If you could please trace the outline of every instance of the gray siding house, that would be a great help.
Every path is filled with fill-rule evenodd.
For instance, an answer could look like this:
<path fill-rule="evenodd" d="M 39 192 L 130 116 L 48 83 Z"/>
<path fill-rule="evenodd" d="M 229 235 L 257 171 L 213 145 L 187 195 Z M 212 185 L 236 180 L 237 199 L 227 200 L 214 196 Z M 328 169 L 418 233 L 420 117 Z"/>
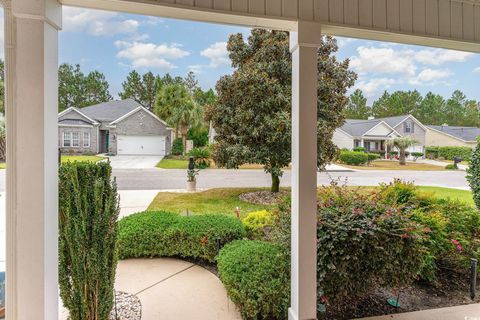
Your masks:
<path fill-rule="evenodd" d="M 112 101 L 83 108 L 69 108 L 58 114 L 58 144 L 62 153 L 83 154 L 109 153 L 115 155 L 166 155 L 170 153 L 171 147 L 171 135 L 172 129 L 162 120 L 132 99 L 117 101 Z"/>
<path fill-rule="evenodd" d="M 375 152 L 386 155 L 386 141 L 393 139 L 397 137 L 410 136 L 417 140 L 418 144 L 409 148 L 407 152 L 420 152 L 425 153 L 426 137 L 427 128 L 414 117 L 409 115 L 363 120 L 351 119 L 346 119 L 344 125 L 334 131 L 333 141 L 340 149 L 345 148 L 351 150 L 356 147 L 363 147 L 370 152 Z"/>

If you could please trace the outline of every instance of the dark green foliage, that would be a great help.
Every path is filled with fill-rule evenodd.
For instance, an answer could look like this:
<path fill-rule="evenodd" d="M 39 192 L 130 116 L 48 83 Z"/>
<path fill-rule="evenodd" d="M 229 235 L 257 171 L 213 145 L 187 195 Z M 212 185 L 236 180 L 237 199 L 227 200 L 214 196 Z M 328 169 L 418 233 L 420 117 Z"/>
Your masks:
<path fill-rule="evenodd" d="M 443 147 L 432 146 L 426 148 L 427 158 L 432 159 L 437 159 L 439 158 L 447 160 L 454 160 L 455 156 L 463 159 L 463 161 L 469 161 L 472 156 L 472 148 L 468 147 L 459 146 Z"/>
<path fill-rule="evenodd" d="M 458 170 L 458 165 L 456 164 L 449 164 L 445 166 L 445 169 L 450 170 Z"/>
<path fill-rule="evenodd" d="M 217 257 L 219 276 L 225 287 L 229 296 L 239 309 L 244 319 L 287 319 L 287 310 L 289 305 L 290 275 L 289 258 L 281 246 L 275 244 L 250 240 L 238 240 L 225 246 Z"/>
<path fill-rule="evenodd" d="M 291 108 L 292 60 L 289 48 L 289 36 L 287 32 L 253 28 L 247 42 L 241 33 L 230 36 L 227 48 L 234 70 L 233 74 L 222 77 L 217 83 L 218 101 L 205 109 L 206 120 L 211 122 L 217 134 L 213 158 L 219 167 L 236 168 L 245 163 L 263 164 L 265 171 L 272 176 L 272 192 L 278 192 L 282 170 L 291 163 Z M 337 148 L 331 141 L 335 129 L 344 123 L 343 109 L 347 103 L 346 92 L 354 83 L 357 75 L 348 69 L 349 60 L 338 61 L 334 54 L 339 49 L 333 37 L 323 37 L 318 53 L 318 81 L 317 86 L 318 100 L 318 126 L 318 155 L 317 164 L 320 169 L 337 156 Z"/>
<path fill-rule="evenodd" d="M 183 145 L 182 138 L 178 138 L 173 141 L 171 153 L 174 155 L 182 155 L 183 153 Z"/>
<path fill-rule="evenodd" d="M 69 311 L 71 320 L 107 320 L 113 305 L 113 292 L 117 259 L 116 243 L 117 237 L 117 220 L 119 212 L 119 201 L 115 182 L 111 176 L 111 168 L 109 163 L 72 162 L 60 165 L 59 174 L 59 272 L 60 294 L 65 306 Z"/>
<path fill-rule="evenodd" d="M 123 218 L 119 223 L 119 235 L 118 240 L 119 254 L 121 259 L 131 258 L 173 256 L 196 258 L 212 262 L 222 246 L 236 239 L 241 239 L 246 235 L 244 227 L 240 220 L 229 216 L 208 214 L 204 215 L 184 216 L 166 212 L 142 212 Z"/>
<path fill-rule="evenodd" d="M 322 188 L 319 193 L 317 236 L 318 240 L 317 253 L 317 270 L 319 297 L 325 296 L 334 304 L 341 299 L 362 296 L 379 287 L 395 287 L 409 284 L 413 282 L 420 271 L 423 264 L 425 254 L 422 245 L 423 234 L 420 225 L 410 220 L 399 207 L 382 202 L 381 193 L 364 193 L 345 187 L 333 186 Z M 287 248 L 289 244 L 290 226 L 288 222 L 290 215 L 290 208 L 284 204 L 281 211 L 274 218 L 274 226 L 277 230 L 273 238 Z"/>
<path fill-rule="evenodd" d="M 419 158 L 424 156 L 424 153 L 420 152 L 413 152 L 410 154 L 414 157 L 414 161 L 415 161 Z"/>
<path fill-rule="evenodd" d="M 189 152 L 189 156 L 194 158 L 196 168 L 201 169 L 205 169 L 209 167 L 210 167 L 210 161 L 211 153 L 208 147 L 203 147 L 201 148 L 194 148 Z"/>
<path fill-rule="evenodd" d="M 467 179 L 473 194 L 474 201 L 478 209 L 480 210 L 480 143 L 477 143 L 477 145 L 473 152 L 470 163 L 469 167 L 467 170 Z"/>
<path fill-rule="evenodd" d="M 364 152 L 367 150 L 363 147 L 356 147 L 352 149 L 354 150 L 352 151 L 357 152 Z M 348 152 L 348 149 L 347 150 Z"/>
<path fill-rule="evenodd" d="M 367 98 L 363 94 L 363 93 L 360 89 L 356 89 L 350 96 L 348 100 L 348 103 L 346 107 L 344 112 L 347 119 L 367 119 L 371 114 L 371 108 L 367 104 Z"/>
<path fill-rule="evenodd" d="M 339 156 L 339 160 L 344 163 L 348 165 L 353 165 L 357 166 L 366 164 L 367 163 L 369 158 L 368 154 L 364 152 L 346 151 L 341 151 Z"/>
<path fill-rule="evenodd" d="M 367 153 L 367 157 L 368 161 L 369 162 L 380 159 L 380 154 L 376 153 Z"/>
<path fill-rule="evenodd" d="M 187 139 L 193 141 L 194 147 L 203 147 L 207 145 L 208 143 L 208 132 L 209 134 L 208 127 L 199 126 L 201 127 L 191 128 L 187 131 Z"/>

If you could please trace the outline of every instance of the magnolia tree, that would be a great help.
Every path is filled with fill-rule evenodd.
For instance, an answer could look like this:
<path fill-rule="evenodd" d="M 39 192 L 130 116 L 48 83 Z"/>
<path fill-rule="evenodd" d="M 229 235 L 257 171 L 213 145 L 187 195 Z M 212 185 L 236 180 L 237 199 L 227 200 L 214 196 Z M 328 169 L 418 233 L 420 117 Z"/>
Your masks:
<path fill-rule="evenodd" d="M 223 76 L 217 83 L 218 102 L 206 108 L 206 120 L 211 122 L 216 131 L 215 144 L 213 155 L 216 164 L 222 167 L 237 168 L 244 163 L 253 163 L 262 164 L 265 171 L 271 175 L 272 181 L 271 191 L 278 192 L 282 170 L 291 163 L 291 86 L 292 72 L 291 55 L 289 49 L 289 36 L 287 32 L 253 29 L 247 41 L 244 41 L 242 34 L 231 35 L 227 47 L 234 71 L 232 75 Z M 336 40 L 330 37 L 323 37 L 318 53 L 318 105 L 318 167 L 322 168 L 337 155 L 337 147 L 331 142 L 334 130 L 344 122 L 343 111 L 348 99 L 345 95 L 348 88 L 354 84 L 357 75 L 348 69 L 349 60 L 338 61 L 333 54 L 338 50 Z"/>

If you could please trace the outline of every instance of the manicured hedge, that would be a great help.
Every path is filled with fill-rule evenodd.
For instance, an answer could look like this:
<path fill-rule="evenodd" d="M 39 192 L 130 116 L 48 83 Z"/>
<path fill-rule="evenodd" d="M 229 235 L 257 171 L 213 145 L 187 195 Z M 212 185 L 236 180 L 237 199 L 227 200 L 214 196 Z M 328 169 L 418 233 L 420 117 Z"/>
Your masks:
<path fill-rule="evenodd" d="M 471 158 L 473 150 L 469 147 L 458 146 L 446 147 L 431 146 L 426 148 L 426 154 L 427 158 L 432 159 L 436 159 L 440 158 L 448 160 L 452 160 L 456 157 L 460 157 L 465 161 L 469 161 Z"/>
<path fill-rule="evenodd" d="M 344 163 L 348 165 L 353 165 L 357 166 L 366 164 L 368 162 L 368 158 L 369 158 L 368 154 L 363 152 L 349 151 L 341 151 L 339 156 L 339 160 Z"/>
<path fill-rule="evenodd" d="M 244 227 L 240 220 L 229 216 L 208 214 L 204 215 L 184 216 L 162 211 L 158 212 L 142 212 L 126 217 L 119 221 L 119 229 L 118 244 L 120 259 L 146 257 L 174 256 L 196 258 L 213 262 L 220 248 L 227 243 L 237 239 L 242 239 L 246 235 Z"/>
<path fill-rule="evenodd" d="M 219 275 L 227 291 L 229 296 L 239 309 L 244 319 L 287 319 L 287 312 L 289 303 L 290 277 L 289 258 L 281 246 L 266 242 L 249 240 L 233 241 L 224 247 L 217 258 Z"/>

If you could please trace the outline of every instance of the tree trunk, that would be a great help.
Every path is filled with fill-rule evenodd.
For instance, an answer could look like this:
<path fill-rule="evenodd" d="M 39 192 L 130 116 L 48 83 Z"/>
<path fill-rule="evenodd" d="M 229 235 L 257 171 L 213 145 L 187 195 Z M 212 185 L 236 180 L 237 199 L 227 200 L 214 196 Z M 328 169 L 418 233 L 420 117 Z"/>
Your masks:
<path fill-rule="evenodd" d="M 183 155 L 186 155 L 186 144 L 187 132 L 188 130 L 186 125 L 182 125 L 181 128 L 182 139 L 183 147 Z"/>
<path fill-rule="evenodd" d="M 271 176 L 272 180 L 271 191 L 272 192 L 276 193 L 279 192 L 280 179 L 279 176 L 276 175 L 272 173 Z"/>
<path fill-rule="evenodd" d="M 399 165 L 406 165 L 406 153 L 405 149 L 401 149 L 400 152 L 399 161 Z"/>

